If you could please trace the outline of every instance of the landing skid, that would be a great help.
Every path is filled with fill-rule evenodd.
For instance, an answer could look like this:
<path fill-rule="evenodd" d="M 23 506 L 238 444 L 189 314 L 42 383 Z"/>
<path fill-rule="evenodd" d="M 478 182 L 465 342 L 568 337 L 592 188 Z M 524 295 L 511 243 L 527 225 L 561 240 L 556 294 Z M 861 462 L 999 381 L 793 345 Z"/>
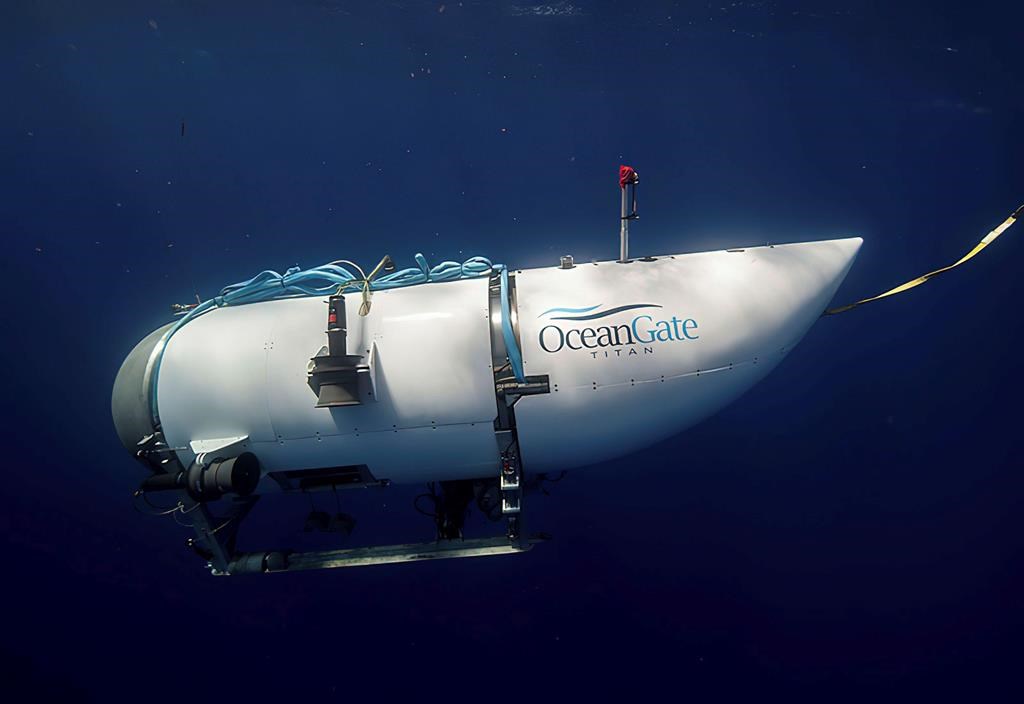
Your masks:
<path fill-rule="evenodd" d="M 196 535 L 187 544 L 205 560 L 212 574 L 219 576 L 274 573 L 402 563 L 431 560 L 507 555 L 527 552 L 536 544 L 549 539 L 545 534 L 524 535 L 522 510 L 523 478 L 515 433 L 498 431 L 506 443 L 500 457 L 501 468 L 496 486 L 498 493 L 495 519 L 504 518 L 506 529 L 504 535 L 471 539 L 462 539 L 462 521 L 472 489 L 468 493 L 454 482 L 451 487 L 442 487 L 442 494 L 436 496 L 437 539 L 433 542 L 384 545 L 306 552 L 283 550 L 236 552 L 235 545 L 240 525 L 256 503 L 259 497 L 237 498 L 228 502 L 226 514 L 215 517 L 207 504 L 194 501 L 183 491 L 178 506 L 182 513 L 189 516 Z"/>
<path fill-rule="evenodd" d="M 244 553 L 237 556 L 230 562 L 226 572 L 213 569 L 212 573 L 217 576 L 259 573 L 270 573 L 403 563 L 427 560 L 506 555 L 527 552 L 537 543 L 547 540 L 545 535 L 536 535 L 528 539 L 515 542 L 504 536 L 466 540 L 377 546 L 302 553 Z"/>

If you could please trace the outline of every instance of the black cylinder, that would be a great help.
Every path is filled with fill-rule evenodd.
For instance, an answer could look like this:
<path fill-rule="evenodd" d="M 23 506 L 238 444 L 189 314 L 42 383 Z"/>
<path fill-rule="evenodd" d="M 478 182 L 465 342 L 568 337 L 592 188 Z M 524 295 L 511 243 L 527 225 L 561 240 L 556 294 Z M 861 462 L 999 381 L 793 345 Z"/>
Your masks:
<path fill-rule="evenodd" d="M 218 459 L 206 465 L 194 464 L 185 472 L 186 478 L 184 488 L 194 500 L 201 502 L 217 500 L 226 494 L 235 494 L 241 496 L 248 496 L 256 489 L 260 476 L 260 466 L 258 460 L 254 454 L 247 452 L 228 459 Z"/>
<path fill-rule="evenodd" d="M 153 492 L 180 489 L 184 488 L 186 477 L 186 472 L 156 474 L 151 476 L 141 483 L 140 490 L 144 492 Z"/>
<path fill-rule="evenodd" d="M 236 494 L 240 496 L 248 496 L 256 489 L 260 476 L 259 462 L 254 453 L 246 452 L 232 458 L 214 461 L 199 471 L 199 485 L 198 496 L 193 496 L 198 500 L 214 500 L 226 494 Z M 196 488 L 190 471 L 189 491 Z"/>
<path fill-rule="evenodd" d="M 213 484 L 223 493 L 233 493 L 243 496 L 248 496 L 256 489 L 260 476 L 260 468 L 259 461 L 253 453 L 247 452 L 227 460 L 212 463 L 208 471 L 212 473 Z"/>
<path fill-rule="evenodd" d="M 328 325 L 327 330 L 329 355 L 334 356 L 347 355 L 347 315 L 344 295 L 338 294 L 330 297 L 329 302 Z"/>
<path fill-rule="evenodd" d="M 188 470 L 170 474 L 157 474 L 146 479 L 139 488 L 144 492 L 149 492 L 185 489 L 191 498 L 199 502 L 216 500 L 227 494 L 235 494 L 243 497 L 252 494 L 258 484 L 261 474 L 259 461 L 253 453 L 246 452 L 232 458 L 215 460 L 207 465 L 193 463 Z"/>

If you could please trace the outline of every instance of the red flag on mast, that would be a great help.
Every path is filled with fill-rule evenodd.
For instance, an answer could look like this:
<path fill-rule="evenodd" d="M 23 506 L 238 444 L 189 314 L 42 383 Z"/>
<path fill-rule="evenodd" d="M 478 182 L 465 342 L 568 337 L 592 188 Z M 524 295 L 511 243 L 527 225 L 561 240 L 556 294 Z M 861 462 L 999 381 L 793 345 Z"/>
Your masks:
<path fill-rule="evenodd" d="M 624 165 L 620 165 L 619 180 L 620 188 L 624 189 L 628 185 L 637 183 L 639 179 L 637 172 L 630 166 Z"/>

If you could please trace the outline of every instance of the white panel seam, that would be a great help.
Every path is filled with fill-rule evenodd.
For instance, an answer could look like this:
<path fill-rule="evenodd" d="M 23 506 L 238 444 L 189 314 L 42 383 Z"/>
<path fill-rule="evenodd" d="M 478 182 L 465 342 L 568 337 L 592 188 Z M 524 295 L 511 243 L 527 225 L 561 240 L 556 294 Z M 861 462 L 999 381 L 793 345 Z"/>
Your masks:
<path fill-rule="evenodd" d="M 488 432 L 493 433 L 494 417 L 475 421 L 396 427 L 388 429 L 356 430 L 349 432 L 344 432 L 325 434 L 321 432 L 307 435 L 290 436 L 286 437 L 276 436 L 274 441 L 259 441 L 262 442 L 279 442 L 319 438 L 349 437 L 382 433 L 392 433 L 409 430 L 472 427 L 479 425 L 488 425 L 490 428 Z"/>
<path fill-rule="evenodd" d="M 724 371 L 728 371 L 738 368 L 757 364 L 761 356 L 755 356 L 753 359 L 705 369 L 701 369 L 670 375 L 664 375 L 647 379 L 631 379 L 626 381 L 609 383 L 601 383 L 593 382 L 572 386 L 562 386 L 556 383 L 552 385 L 554 389 L 574 390 L 583 389 L 588 389 L 592 390 L 653 383 L 661 383 L 667 381 L 699 376 Z M 792 348 L 793 344 L 781 346 L 778 350 L 764 354 L 765 358 L 776 353 L 784 354 L 787 350 Z"/>

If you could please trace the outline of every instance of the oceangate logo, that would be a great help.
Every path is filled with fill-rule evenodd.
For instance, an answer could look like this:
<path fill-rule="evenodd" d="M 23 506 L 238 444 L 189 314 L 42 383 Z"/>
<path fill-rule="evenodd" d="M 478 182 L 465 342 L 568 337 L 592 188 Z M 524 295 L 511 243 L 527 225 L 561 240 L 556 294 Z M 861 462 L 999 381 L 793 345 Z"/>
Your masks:
<path fill-rule="evenodd" d="M 552 322 L 540 329 L 539 344 L 546 353 L 557 353 L 564 349 L 589 351 L 592 357 L 629 356 L 640 354 L 652 354 L 656 345 L 662 343 L 693 341 L 699 339 L 697 321 L 692 318 L 680 318 L 674 315 L 667 320 L 662 315 L 643 313 L 635 315 L 627 322 L 615 323 L 593 326 L 586 325 L 581 327 L 572 323 L 582 323 L 607 318 L 631 311 L 663 308 L 660 304 L 646 303 L 635 303 L 602 309 L 602 305 L 579 308 L 557 307 L 549 309 L 540 314 L 537 318 L 547 318 Z"/>

